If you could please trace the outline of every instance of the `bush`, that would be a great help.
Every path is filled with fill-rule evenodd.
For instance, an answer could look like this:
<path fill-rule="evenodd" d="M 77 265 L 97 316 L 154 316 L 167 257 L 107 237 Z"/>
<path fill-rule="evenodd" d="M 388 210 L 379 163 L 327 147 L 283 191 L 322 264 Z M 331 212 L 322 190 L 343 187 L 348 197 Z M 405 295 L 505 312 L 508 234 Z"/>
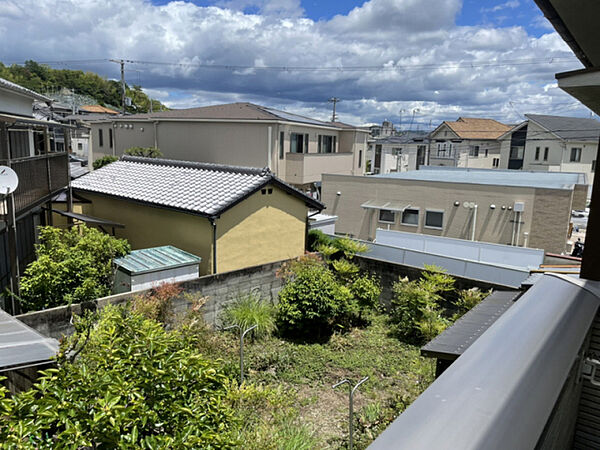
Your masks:
<path fill-rule="evenodd" d="M 363 319 L 365 314 L 377 308 L 381 292 L 381 286 L 379 280 L 373 276 L 366 275 L 361 277 L 357 277 L 350 285 L 350 289 L 354 299 L 358 303 L 359 311 L 359 319 Z"/>
<path fill-rule="evenodd" d="M 115 156 L 110 155 L 106 155 L 93 162 L 93 169 L 96 170 L 107 165 L 116 161 L 119 159 Z"/>
<path fill-rule="evenodd" d="M 364 243 L 358 241 L 356 240 L 345 237 L 343 238 L 337 238 L 334 240 L 332 245 L 338 248 L 347 258 L 351 259 L 358 253 L 363 253 L 368 251 L 368 246 Z"/>
<path fill-rule="evenodd" d="M 261 298 L 258 294 L 251 293 L 239 297 L 232 303 L 226 307 L 223 313 L 223 321 L 225 325 L 238 325 L 242 331 L 254 325 L 259 325 L 251 332 L 257 339 L 271 335 L 276 330 L 275 307 Z"/>
<path fill-rule="evenodd" d="M 98 323 L 81 330 L 61 344 L 58 368 L 44 371 L 33 389 L 9 399 L 1 399 L 7 393 L 0 388 L 0 441 L 8 448 L 230 448 L 236 444 L 234 436 L 238 424 L 234 411 L 227 401 L 229 381 L 216 364 L 206 359 L 195 350 L 194 343 L 180 333 L 166 331 L 156 322 L 122 308 L 109 306 L 102 311 Z M 78 346 L 78 355 L 74 362 L 71 350 Z"/>
<path fill-rule="evenodd" d="M 125 155 L 134 156 L 144 157 L 151 158 L 159 158 L 163 156 L 162 152 L 158 148 L 150 147 L 132 147 L 124 151 Z"/>
<path fill-rule="evenodd" d="M 318 247 L 322 245 L 331 245 L 334 239 L 327 235 L 320 230 L 316 229 L 308 231 L 307 245 L 308 251 L 318 251 Z"/>
<path fill-rule="evenodd" d="M 458 310 L 453 317 L 453 320 L 457 320 L 459 318 L 479 303 L 489 295 L 492 291 L 481 291 L 479 288 L 475 287 L 474 288 L 458 291 L 458 298 L 455 304 L 456 304 Z"/>
<path fill-rule="evenodd" d="M 142 315 L 146 318 L 166 324 L 170 323 L 173 317 L 173 299 L 177 297 L 182 293 L 182 289 L 175 284 L 171 283 L 163 283 L 144 294 L 138 294 L 133 297 L 131 304 L 131 310 Z"/>
<path fill-rule="evenodd" d="M 405 278 L 393 284 L 393 291 L 394 295 L 391 302 L 390 318 L 396 326 L 397 332 L 404 341 L 418 345 L 433 338 L 447 327 L 450 322 L 442 316 L 443 309 L 440 303 L 443 299 L 441 293 L 453 290 L 454 279 L 435 266 L 426 266 L 427 270 L 422 273 L 421 280 L 409 281 Z"/>
<path fill-rule="evenodd" d="M 311 336 L 318 338 L 330 335 L 340 315 L 347 310 L 351 300 L 351 294 L 349 289 L 339 284 L 334 275 L 323 263 L 316 265 L 312 261 L 307 264 L 296 266 L 293 277 L 288 280 L 279 293 L 278 316 L 279 327 L 282 332 L 306 337 Z"/>
<path fill-rule="evenodd" d="M 22 308 L 26 310 L 36 310 L 68 304 L 93 300 L 111 294 L 113 278 L 113 259 L 126 255 L 131 249 L 126 240 L 115 238 L 92 228 L 82 225 L 66 230 L 50 227 L 40 227 L 39 242 L 36 246 L 37 259 L 27 266 L 20 283 Z"/>

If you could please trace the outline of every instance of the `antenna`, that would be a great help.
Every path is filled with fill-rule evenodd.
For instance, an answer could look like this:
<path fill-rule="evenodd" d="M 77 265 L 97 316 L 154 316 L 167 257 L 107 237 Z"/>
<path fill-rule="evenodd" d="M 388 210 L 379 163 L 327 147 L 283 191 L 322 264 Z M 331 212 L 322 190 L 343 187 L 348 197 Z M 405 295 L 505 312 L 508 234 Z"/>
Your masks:
<path fill-rule="evenodd" d="M 5 195 L 11 194 L 17 189 L 19 182 L 18 176 L 14 170 L 7 166 L 0 166 L 0 194 Z"/>
<path fill-rule="evenodd" d="M 340 99 L 336 97 L 333 97 L 329 99 L 328 102 L 333 103 L 333 105 L 332 122 L 336 122 L 337 118 L 336 111 L 336 104 L 341 101 Z"/>

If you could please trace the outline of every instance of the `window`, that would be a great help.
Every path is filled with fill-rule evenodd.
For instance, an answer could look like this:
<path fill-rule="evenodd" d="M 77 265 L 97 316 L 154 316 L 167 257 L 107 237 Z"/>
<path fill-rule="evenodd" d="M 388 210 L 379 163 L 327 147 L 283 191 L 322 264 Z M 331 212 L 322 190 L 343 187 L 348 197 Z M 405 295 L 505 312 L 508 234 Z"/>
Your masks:
<path fill-rule="evenodd" d="M 34 149 L 35 155 L 41 155 L 46 153 L 46 141 L 44 133 L 41 131 L 34 130 L 33 133 Z"/>
<path fill-rule="evenodd" d="M 379 210 L 379 221 L 382 222 L 391 223 L 395 223 L 395 212 L 393 211 L 387 210 L 381 209 L 383 210 Z"/>
<path fill-rule="evenodd" d="M 499 163 L 500 159 L 498 158 L 494 158 L 493 161 L 493 166 L 494 168 L 498 168 L 499 167 Z"/>
<path fill-rule="evenodd" d="M 99 146 L 102 147 L 103 145 L 103 130 L 101 129 L 98 130 L 98 134 Z"/>
<path fill-rule="evenodd" d="M 591 166 L 591 172 L 595 172 L 596 164 L 596 160 L 593 160 Z"/>
<path fill-rule="evenodd" d="M 540 147 L 536 147 L 535 152 L 535 158 L 534 158 L 536 161 L 539 160 L 540 154 Z"/>
<path fill-rule="evenodd" d="M 362 150 L 359 150 L 359 154 L 358 167 L 361 168 L 362 166 Z"/>
<path fill-rule="evenodd" d="M 318 153 L 335 153 L 336 136 L 324 135 L 318 135 Z"/>
<path fill-rule="evenodd" d="M 581 160 L 581 155 L 582 149 L 580 148 L 571 148 L 570 162 L 580 162 Z"/>
<path fill-rule="evenodd" d="M 443 215 L 444 215 L 443 211 L 433 211 L 427 210 L 425 218 L 425 227 L 438 228 L 440 229 L 443 228 Z"/>
<path fill-rule="evenodd" d="M 113 146 L 113 132 L 112 128 L 109 128 L 109 147 L 112 148 Z"/>
<path fill-rule="evenodd" d="M 469 156 L 474 157 L 478 157 L 479 155 L 479 146 L 470 146 L 469 151 Z"/>
<path fill-rule="evenodd" d="M 81 142 L 78 142 L 77 144 L 77 148 L 80 152 L 81 151 L 83 150 L 83 146 Z"/>
<path fill-rule="evenodd" d="M 308 134 L 290 133 L 290 153 L 308 153 Z"/>
<path fill-rule="evenodd" d="M 280 132 L 279 141 L 279 158 L 282 159 L 284 158 L 284 143 L 285 135 L 283 131 Z"/>
<path fill-rule="evenodd" d="M 548 160 L 549 147 L 545 147 L 544 152 L 544 156 L 543 160 L 546 161 Z"/>
<path fill-rule="evenodd" d="M 392 155 L 397 156 L 398 156 L 402 154 L 402 148 L 392 148 Z"/>
<path fill-rule="evenodd" d="M 486 148 L 485 151 L 485 157 L 487 158 L 488 157 L 489 149 Z"/>
<path fill-rule="evenodd" d="M 9 141 L 10 155 L 11 158 L 17 158 L 26 157 L 30 156 L 29 139 L 29 134 L 27 129 L 14 129 L 12 130 L 8 130 Z"/>
<path fill-rule="evenodd" d="M 515 159 L 522 160 L 523 158 L 524 147 L 518 147 L 514 146 L 516 147 L 511 147 L 510 154 L 510 159 Z"/>
<path fill-rule="evenodd" d="M 418 226 L 419 218 L 419 210 L 417 209 L 410 209 L 406 208 L 402 213 L 402 219 L 401 221 L 403 225 L 405 225 Z"/>

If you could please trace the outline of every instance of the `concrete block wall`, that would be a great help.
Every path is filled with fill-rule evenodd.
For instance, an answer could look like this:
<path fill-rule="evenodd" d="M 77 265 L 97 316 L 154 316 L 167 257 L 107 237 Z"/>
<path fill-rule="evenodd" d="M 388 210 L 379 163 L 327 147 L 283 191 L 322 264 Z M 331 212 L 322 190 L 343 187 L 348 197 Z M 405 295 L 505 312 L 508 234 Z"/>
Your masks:
<path fill-rule="evenodd" d="M 276 302 L 282 285 L 282 280 L 276 277 L 276 272 L 284 261 L 277 262 L 214 275 L 208 275 L 180 283 L 183 293 L 173 303 L 174 313 L 181 316 L 192 306 L 192 297 L 198 297 L 207 296 L 208 300 L 203 308 L 205 320 L 210 324 L 219 324 L 219 318 L 224 307 L 242 295 L 252 292 L 258 293 L 265 299 L 272 302 Z M 62 306 L 45 310 L 21 314 L 18 319 L 46 336 L 58 339 L 73 333 L 74 329 L 70 322 L 73 315 L 80 315 L 87 310 L 101 309 L 107 305 L 123 305 L 135 296 L 143 294 L 150 290 L 124 293 L 98 299 L 92 302 Z"/>

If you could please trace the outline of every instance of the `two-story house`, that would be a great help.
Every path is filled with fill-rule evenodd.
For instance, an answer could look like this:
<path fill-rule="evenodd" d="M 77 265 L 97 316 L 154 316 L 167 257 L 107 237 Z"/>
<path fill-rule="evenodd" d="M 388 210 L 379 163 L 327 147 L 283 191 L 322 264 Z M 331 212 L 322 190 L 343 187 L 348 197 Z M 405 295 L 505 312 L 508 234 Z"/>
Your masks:
<path fill-rule="evenodd" d="M 91 123 L 91 152 L 90 163 L 105 155 L 121 156 L 127 149 L 135 146 L 159 148 L 165 158 L 253 167 L 267 167 L 281 179 L 305 191 L 316 191 L 321 183 L 321 173 L 363 174 L 364 170 L 368 134 L 367 130 L 337 122 L 325 122 L 267 107 L 248 103 L 227 104 L 109 118 Z"/>
<path fill-rule="evenodd" d="M 479 118 L 469 118 L 461 117 L 456 121 L 445 121 L 430 133 L 429 165 L 477 168 L 500 168 L 500 143 L 497 139 L 512 128 L 493 119 Z"/>
<path fill-rule="evenodd" d="M 531 114 L 525 114 L 527 120 L 519 124 L 500 137 L 501 147 L 501 168 L 542 171 L 567 172 L 585 173 L 588 179 L 588 183 L 592 186 L 596 165 L 596 158 L 600 133 L 600 122 L 592 119 Z"/>
<path fill-rule="evenodd" d="M 69 185 L 69 170 L 67 149 L 69 145 L 69 134 L 65 133 L 63 125 L 52 121 L 36 119 L 33 115 L 33 104 L 36 100 L 50 103 L 51 99 L 4 79 L 0 78 L 0 165 L 9 167 L 17 173 L 19 181 L 16 191 L 11 195 L 0 195 L 0 289 L 10 288 L 13 292 L 18 292 L 19 274 L 35 257 L 36 226 L 52 223 L 51 206 L 51 199 Z M 0 298 L 0 306 L 15 313 L 11 299 Z"/>
<path fill-rule="evenodd" d="M 427 153 L 429 141 L 426 132 L 412 131 L 407 131 L 400 135 L 393 135 L 382 137 L 369 138 L 367 155 L 369 172 L 375 174 L 381 174 L 414 170 L 418 170 L 419 167 L 427 164 Z"/>

